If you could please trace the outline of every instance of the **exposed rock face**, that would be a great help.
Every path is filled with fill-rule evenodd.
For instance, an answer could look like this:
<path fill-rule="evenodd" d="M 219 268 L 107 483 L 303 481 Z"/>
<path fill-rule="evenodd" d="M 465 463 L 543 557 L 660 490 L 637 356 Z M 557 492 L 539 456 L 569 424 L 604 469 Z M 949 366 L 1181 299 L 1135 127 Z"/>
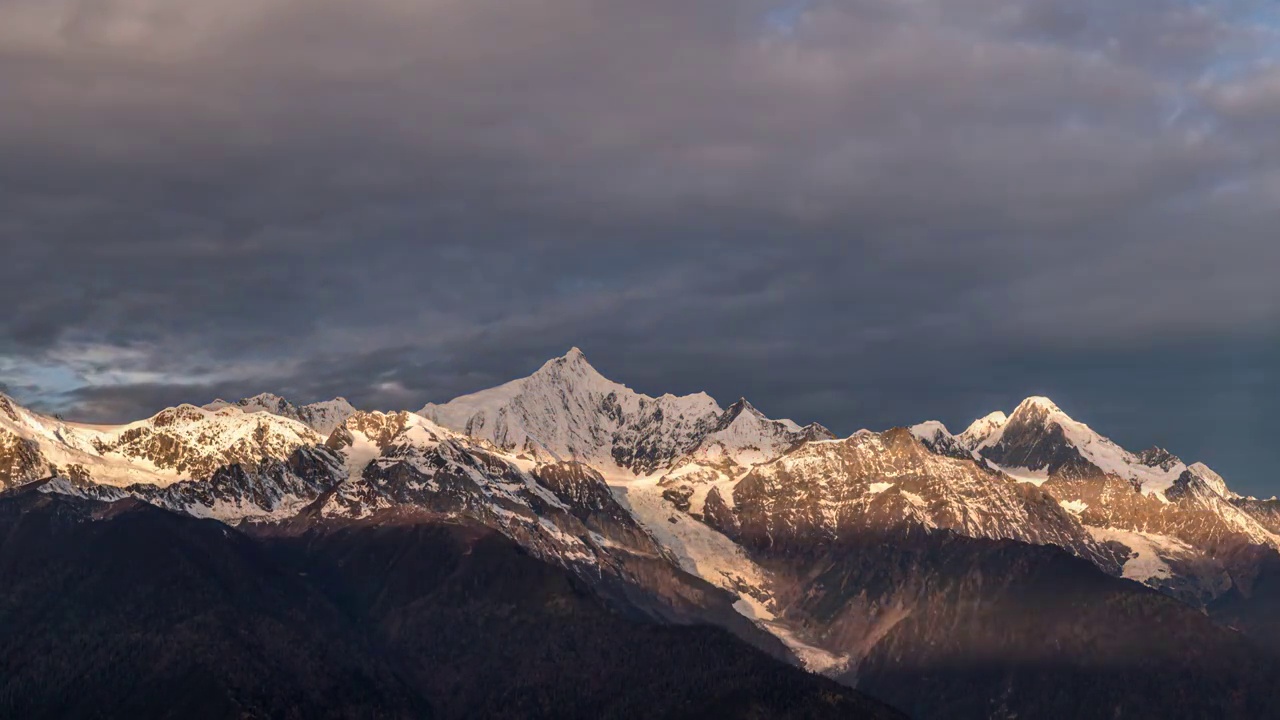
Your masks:
<path fill-rule="evenodd" d="M 1083 479 L 1111 475 L 1130 481 L 1146 493 L 1164 493 L 1187 468 L 1181 460 L 1156 447 L 1141 454 L 1131 453 L 1069 416 L 1048 398 L 1034 397 L 1023 401 L 1006 421 L 983 438 L 973 449 L 983 458 L 999 466 L 1018 478 L 1039 482 L 1052 477 L 1062 479 Z"/>
<path fill-rule="evenodd" d="M 510 535 L 517 535 L 549 559 L 569 558 L 587 563 L 598 563 L 615 542 L 638 554 L 661 555 L 661 550 L 618 504 L 597 471 L 574 462 L 551 463 L 525 471 L 506 457 L 480 447 L 420 417 L 406 416 L 375 428 L 387 431 L 404 421 L 405 425 L 388 437 L 377 437 L 384 443 L 380 453 L 356 476 L 329 495 L 317 510 L 324 518 L 363 518 L 387 509 L 424 509 L 439 513 L 466 513 Z M 368 423 L 360 423 L 361 429 L 371 429 Z M 353 418 L 348 427 L 359 424 Z"/>
<path fill-rule="evenodd" d="M 891 534 L 870 534 L 814 555 L 788 555 L 785 560 L 799 581 L 790 595 L 789 612 L 800 624 L 823 631 L 822 641 L 858 649 L 860 661 L 846 679 L 919 718 L 1076 717 L 1174 718 L 1270 716 L 1280 711 L 1275 694 L 1265 689 L 1278 670 L 1275 659 L 1233 631 L 1216 625 L 1196 610 L 1131 583 L 1103 575 L 1087 563 L 1053 548 L 905 529 Z M 1241 670 L 1236 663 L 1261 663 Z"/>
<path fill-rule="evenodd" d="M 651 597 L 598 590 L 560 568 L 540 561 L 500 534 L 462 518 L 310 528 L 300 537 L 257 526 L 253 537 L 220 524 L 179 516 L 132 500 L 109 505 L 44 493 L 24 492 L 0 496 L 0 707 L 4 717 L 119 717 L 379 719 L 591 718 L 596 717 L 857 718 L 890 720 L 901 715 L 847 687 L 787 666 L 704 624 L 680 628 L 647 620 Z"/>
<path fill-rule="evenodd" d="M 754 465 L 772 460 L 807 442 L 834 439 L 834 434 L 816 423 L 801 427 L 792 422 L 769 419 L 743 397 L 729 407 L 675 466 L 688 462 L 723 469 L 731 475 L 739 475 Z"/>
<path fill-rule="evenodd" d="M 972 451 L 960 437 L 953 436 L 942 423 L 935 421 L 930 421 L 910 427 L 910 431 L 919 441 L 936 454 L 962 459 L 973 459 L 974 455 Z"/>
<path fill-rule="evenodd" d="M 4 394 L 0 393 L 0 491 L 18 487 L 54 474 L 53 466 L 41 451 L 40 444 L 26 428 L 27 418 L 33 415 Z"/>
<path fill-rule="evenodd" d="M 771 461 L 808 443 L 834 439 L 829 430 L 815 423 L 802 427 L 790 420 L 770 420 L 743 398 L 728 408 L 700 439 L 681 456 L 672 461 L 659 480 L 659 484 L 680 510 L 700 518 L 710 492 L 719 492 L 721 500 L 732 493 L 734 485 L 756 465 Z"/>
<path fill-rule="evenodd" d="M 1154 446 L 1143 451 L 1137 455 L 1138 460 L 1144 465 L 1150 467 L 1168 471 L 1173 469 L 1182 462 L 1179 458 L 1175 456 L 1167 450 L 1158 446 Z M 1223 485 L 1221 490 L 1225 490 L 1225 485 Z"/>
<path fill-rule="evenodd" d="M 161 470 L 169 470 L 182 477 L 200 479 L 209 477 L 221 467 L 234 464 L 254 466 L 262 459 L 286 457 L 301 446 L 321 444 L 323 438 L 298 422 L 290 423 L 279 418 L 263 414 L 240 416 L 229 414 L 213 414 L 190 405 L 164 410 L 152 418 L 150 422 L 130 427 L 117 434 L 94 439 L 94 446 L 102 455 L 116 455 L 146 462 Z"/>
<path fill-rule="evenodd" d="M 1040 486 L 1080 520 L 1097 540 L 1120 551 L 1124 576 L 1144 583 L 1199 606 L 1227 591 L 1241 569 L 1237 563 L 1222 559 L 1242 545 L 1280 546 L 1280 538 L 1243 508 L 1251 506 L 1229 490 L 1221 477 L 1201 463 L 1189 465 L 1159 446 L 1133 454 L 1068 416 L 1046 398 L 1028 398 L 1008 418 L 997 412 L 977 422 L 953 441 L 939 424 L 917 426 L 929 447 L 939 454 L 953 455 L 956 444 L 972 450 L 978 458 L 1020 480 Z"/>
<path fill-rule="evenodd" d="M 0 419 L 0 447 L 10 462 L 4 464 L 10 477 L 28 480 L 59 475 L 81 484 L 91 483 L 121 487 L 141 483 L 163 486 L 184 480 L 205 479 L 224 466 L 239 464 L 247 468 L 256 467 L 264 458 L 283 459 L 301 447 L 320 444 L 323 438 L 300 422 L 265 413 L 243 414 L 237 407 L 211 411 L 189 405 L 168 408 L 143 421 L 112 427 L 78 425 L 34 413 L 6 400 Z"/>
<path fill-rule="evenodd" d="M 1047 475 L 1066 478 L 1094 477 L 1104 472 L 1082 455 L 1079 449 L 1067 436 L 1067 430 L 1058 419 L 1062 412 L 1047 399 L 1037 398 L 1023 402 L 998 432 L 986 440 L 978 449 L 982 456 L 1002 466 L 1043 472 Z"/>
<path fill-rule="evenodd" d="M 1221 556 L 1222 563 L 1232 569 L 1231 586 L 1207 604 L 1206 610 L 1211 617 L 1227 627 L 1236 629 L 1268 648 L 1280 647 L 1280 554 L 1272 550 L 1251 545 L 1239 547 Z"/>
<path fill-rule="evenodd" d="M 327 435 L 343 425 L 347 419 L 358 412 L 345 398 L 340 397 L 327 401 L 298 406 L 279 396 L 268 393 L 264 393 L 232 403 L 219 399 L 204 406 L 204 409 L 216 411 L 229 407 L 236 407 L 247 413 L 264 412 L 298 421 L 306 425 L 321 435 Z"/>
<path fill-rule="evenodd" d="M 530 473 L 538 483 L 552 492 L 573 514 L 581 519 L 603 512 L 618 521 L 630 517 L 619 505 L 603 479 L 598 472 L 586 465 L 574 462 L 560 462 L 535 467 Z"/>
<path fill-rule="evenodd" d="M 1053 544 L 1114 570 L 1113 553 L 1103 548 L 1047 493 L 983 468 L 970 459 L 962 460 L 933 454 L 906 428 L 882 433 L 861 432 L 846 440 L 807 444 L 773 462 L 755 467 L 737 486 L 733 494 L 738 538 L 750 547 L 760 550 L 825 546 L 852 535 L 910 525 L 951 530 L 971 537 L 1015 539 L 1034 544 Z"/>
<path fill-rule="evenodd" d="M 78 484 L 62 478 L 54 478 L 43 490 L 111 502 L 130 497 L 145 501 L 156 506 L 198 517 L 209 517 L 231 522 L 247 519 L 281 519 L 293 516 L 305 506 L 347 478 L 343 458 L 326 447 L 299 447 L 287 459 L 263 458 L 252 466 L 234 464 L 220 467 L 204 480 L 179 482 L 163 487 L 146 484 L 137 484 L 122 488 L 107 486 Z"/>
<path fill-rule="evenodd" d="M 36 442 L 0 428 L 0 491 L 20 486 L 51 475 L 50 465 L 44 458 Z M 5 400 L 0 395 L 0 403 Z"/>
<path fill-rule="evenodd" d="M 1021 652 L 1037 662 L 1058 643 L 1071 649 L 1072 694 L 1099 683 L 1096 708 L 1120 707 L 1115 680 L 1090 668 L 1089 644 L 1131 653 L 1142 644 L 1126 627 L 1075 628 L 1069 607 L 1048 594 L 1044 633 L 1020 604 L 1023 582 L 1045 594 L 1044 575 L 1062 568 L 1110 591 L 1071 596 L 1091 619 L 1112 603 L 1137 608 L 1133 627 L 1150 628 L 1169 606 L 1145 601 L 1150 592 L 1105 574 L 1142 582 L 1195 606 L 1259 629 L 1272 577 L 1272 505 L 1236 496 L 1215 473 L 1158 448 L 1131 454 L 1042 398 L 1029 398 L 1008 416 L 994 412 L 955 436 L 938 422 L 837 440 L 823 427 L 769 419 L 743 399 L 723 410 L 706 395 L 651 398 L 604 379 L 574 350 L 521 380 L 413 413 L 352 412 L 322 435 L 299 421 L 301 410 L 268 397 L 213 410 L 181 406 L 122 428 L 77 427 L 0 403 L 0 429 L 27 444 L 6 451 L 9 476 L 32 480 L 54 473 L 45 491 L 109 500 L 135 498 L 186 513 L 302 533 L 337 532 L 346 527 L 457 521 L 485 527 L 571 574 L 596 592 L 639 608 L 650 620 L 717 623 L 769 652 L 792 657 L 809 668 L 871 683 L 886 696 L 909 699 L 910 682 L 924 681 L 958 707 L 957 716 L 1040 716 L 1065 706 L 1037 705 L 1034 692 L 1053 690 L 1017 668 Z M 998 648 L 980 677 L 962 678 L 937 666 L 983 651 Z M 1197 629 L 1192 635 L 1229 660 L 1238 656 Z M 1016 613 L 1006 633 L 1000 626 L 1000 612 Z M 1241 708 L 1190 705 L 1239 715 Z M 966 688 L 981 705 L 965 705 Z M 1126 717 L 1144 715 L 1124 704 Z"/>
<path fill-rule="evenodd" d="M 1091 526 L 1157 534 L 1176 538 L 1195 547 L 1210 551 L 1220 546 L 1242 542 L 1269 544 L 1271 535 L 1262 526 L 1209 489 L 1190 471 L 1186 471 L 1163 496 L 1143 493 L 1128 481 L 1112 476 L 1095 477 L 1088 479 L 1050 479 L 1040 486 L 1055 497 L 1077 509 L 1082 522 Z"/>
<path fill-rule="evenodd" d="M 1272 498 L 1265 500 L 1261 500 L 1254 498 L 1237 497 L 1231 499 L 1232 504 L 1239 508 L 1271 532 L 1280 535 L 1280 499 Z"/>
<path fill-rule="evenodd" d="M 360 412 L 349 418 L 343 428 L 349 435 L 353 433 L 362 435 L 379 448 L 384 448 L 389 444 L 401 433 L 416 421 L 412 414 L 407 412 L 386 413 L 376 412 Z"/>

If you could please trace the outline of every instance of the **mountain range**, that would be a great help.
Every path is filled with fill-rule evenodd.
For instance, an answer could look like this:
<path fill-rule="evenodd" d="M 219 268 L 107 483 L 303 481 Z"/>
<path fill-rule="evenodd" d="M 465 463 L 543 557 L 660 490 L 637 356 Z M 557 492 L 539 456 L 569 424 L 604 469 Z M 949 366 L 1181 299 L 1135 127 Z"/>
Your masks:
<path fill-rule="evenodd" d="M 1043 717 L 1279 717 L 1280 501 L 1239 496 L 1212 469 L 1159 448 L 1130 452 L 1039 396 L 985 416 L 955 435 L 938 421 L 838 438 L 823 426 L 769 418 L 743 398 L 725 407 L 706 394 L 650 397 L 601 376 L 576 347 L 524 378 L 413 412 L 359 411 L 341 398 L 299 407 L 275 395 L 176 407 L 119 427 L 73 423 L 41 415 L 0 394 L 0 583 L 15 589 L 0 607 L 3 714 L 27 716 L 147 711 L 145 680 L 210 696 L 211 716 L 278 716 L 290 692 L 318 699 L 299 716 L 734 716 L 988 718 Z M 106 679 L 75 699 L 59 693 L 83 673 L 128 674 L 132 696 L 113 700 Z M 201 647 L 201 657 L 161 661 L 171 636 Z M 239 644 L 219 634 L 243 622 L 268 630 Z M 138 591 L 178 585 L 170 599 Z M 308 650 L 319 628 L 333 643 Z"/>

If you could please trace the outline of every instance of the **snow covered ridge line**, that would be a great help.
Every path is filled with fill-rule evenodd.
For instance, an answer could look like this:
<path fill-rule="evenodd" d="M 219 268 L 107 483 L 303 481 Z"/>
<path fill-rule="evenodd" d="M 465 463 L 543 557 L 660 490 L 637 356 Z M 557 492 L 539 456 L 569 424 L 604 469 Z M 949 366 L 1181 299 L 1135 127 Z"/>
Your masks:
<path fill-rule="evenodd" d="M 240 400 L 233 403 L 218 399 L 204 406 L 204 409 L 216 411 L 229 407 L 236 407 L 247 413 L 258 412 L 265 412 L 299 421 L 321 434 L 327 435 L 342 425 L 358 411 L 345 398 L 339 397 L 332 400 L 297 406 L 281 397 L 270 393 L 263 393 L 253 397 Z"/>
<path fill-rule="evenodd" d="M 220 468 L 236 464 L 255 465 L 264 458 L 284 458 L 300 447 L 321 445 L 325 438 L 301 422 L 267 413 L 245 414 L 237 407 L 212 411 L 186 404 L 164 410 L 147 419 L 117 426 L 79 424 L 31 412 L 5 397 L 0 403 L 0 489 L 51 476 L 62 476 L 79 483 L 119 486 L 142 484 L 165 486 L 184 480 L 205 479 Z"/>
<path fill-rule="evenodd" d="M 1132 453 L 1069 416 L 1047 397 L 1030 397 L 1018 405 L 1010 416 L 998 411 L 974 421 L 962 434 L 953 436 L 941 422 L 931 421 L 912 426 L 911 431 L 936 452 L 940 447 L 970 454 L 980 461 L 986 460 L 1017 479 L 1038 484 L 1055 475 L 1109 474 L 1130 481 L 1143 492 L 1163 496 L 1190 466 L 1161 448 L 1154 447 L 1140 453 Z M 1200 463 L 1198 471 L 1216 478 L 1217 491 L 1225 497 L 1233 496 L 1219 476 Z"/>
<path fill-rule="evenodd" d="M 724 483 L 738 479 L 749 467 L 771 459 L 805 442 L 834 439 L 831 433 L 817 424 L 802 427 L 789 420 L 770 420 L 743 399 L 724 409 L 707 394 L 648 396 L 600 376 L 576 347 L 563 356 L 549 361 L 530 376 L 443 403 L 426 405 L 417 412 L 439 426 L 488 442 L 504 452 L 542 460 L 579 460 L 598 467 L 617 467 L 641 476 L 658 472 L 714 472 Z M 10 484 L 45 463 L 74 478 L 93 467 L 92 481 L 116 485 L 144 482 L 163 484 L 207 475 L 215 468 L 207 463 L 183 462 L 167 445 L 187 443 L 204 450 L 236 443 L 237 437 L 219 437 L 225 433 L 276 435 L 278 442 L 250 443 L 221 459 L 255 462 L 254 451 L 279 459 L 303 444 L 320 444 L 358 411 L 343 398 L 300 406 L 266 393 L 234 402 L 218 400 L 202 407 L 169 408 L 150 419 L 112 428 L 80 425 L 35 415 L 5 398 L 0 418 L 11 426 L 5 454 L 13 459 L 11 467 L 0 471 L 0 484 Z M 929 449 L 955 457 L 967 457 L 999 467 L 1013 477 L 1038 484 L 1055 474 L 1110 473 L 1134 483 L 1145 493 L 1162 497 L 1190 469 L 1226 499 L 1236 498 L 1219 476 L 1202 465 L 1188 465 L 1159 448 L 1132 454 L 1067 415 L 1046 397 L 1025 399 L 1010 415 L 994 411 L 955 436 L 936 420 L 910 428 Z M 166 431 L 162 440 L 139 440 L 158 420 L 171 415 L 190 426 L 201 409 L 223 419 L 205 422 L 184 437 Z M 149 448 L 117 448 L 111 439 L 131 433 L 133 445 L 151 443 Z M 233 416 L 238 412 L 260 422 L 247 424 Z M 31 442 L 40 446 L 38 460 Z M 26 442 L 20 448 L 14 436 Z"/>
<path fill-rule="evenodd" d="M 342 399 L 299 407 L 275 395 L 167 409 L 146 420 L 115 427 L 81 425 L 32 413 L 0 395 L 0 489 L 57 475 L 44 489 L 110 501 L 131 497 L 180 512 L 227 521 L 354 521 L 386 513 L 464 514 L 503 532 L 541 557 L 572 567 L 628 575 L 628 554 L 667 563 L 735 595 L 737 611 L 782 640 L 813 669 L 838 669 L 849 659 L 848 648 L 830 647 L 788 620 L 783 598 L 796 588 L 761 568 L 772 552 L 908 527 L 1063 548 L 1111 573 L 1200 598 L 1226 570 L 1212 554 L 1240 537 L 1253 544 L 1280 546 L 1280 541 L 1252 514 L 1275 513 L 1269 505 L 1243 503 L 1216 473 L 1157 449 L 1132 454 L 1073 419 L 1046 398 L 1029 398 L 1008 414 L 993 412 L 956 436 L 938 421 L 879 433 L 864 430 L 840 440 L 820 425 L 770 419 L 743 398 L 724 409 L 707 394 L 651 397 L 606 379 L 575 349 L 519 380 L 410 413 L 361 412 Z"/>

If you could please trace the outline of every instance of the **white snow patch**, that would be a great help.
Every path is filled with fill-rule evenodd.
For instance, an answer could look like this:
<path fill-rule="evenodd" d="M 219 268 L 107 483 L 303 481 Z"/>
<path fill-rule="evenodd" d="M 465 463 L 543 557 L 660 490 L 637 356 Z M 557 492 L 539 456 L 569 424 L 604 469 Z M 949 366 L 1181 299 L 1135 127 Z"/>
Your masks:
<path fill-rule="evenodd" d="M 834 654 L 804 642 L 780 622 L 760 596 L 768 598 L 771 580 L 767 572 L 755 564 L 736 543 L 720 533 L 677 510 L 661 497 L 662 488 L 656 485 L 655 477 L 637 478 L 619 470 L 606 476 L 616 498 L 655 538 L 663 547 L 672 552 L 683 569 L 738 596 L 734 609 L 783 642 L 809 671 L 828 674 L 846 669 L 851 659 L 847 656 Z M 744 586 L 753 592 L 743 592 Z"/>
<path fill-rule="evenodd" d="M 1058 501 L 1062 508 L 1075 515 L 1080 515 L 1089 507 L 1087 503 L 1079 500 L 1073 500 L 1069 501 Z"/>
<path fill-rule="evenodd" d="M 923 498 L 917 494 L 899 488 L 898 493 L 913 505 L 922 508 L 926 506 L 926 504 Z"/>
<path fill-rule="evenodd" d="M 933 441 L 940 437 L 947 438 L 952 436 L 944 424 L 939 421 L 932 420 L 917 424 L 909 428 L 909 431 L 917 438 L 923 441 Z"/>
<path fill-rule="evenodd" d="M 671 551 L 683 569 L 720 587 L 738 593 L 741 586 L 749 587 L 766 594 L 771 581 L 767 573 L 748 558 L 742 548 L 727 537 L 676 509 L 662 498 L 662 489 L 649 479 L 618 483 L 615 478 L 609 478 L 610 487 L 618 501 L 650 532 L 661 545 Z"/>
<path fill-rule="evenodd" d="M 1086 527 L 1092 536 L 1100 542 L 1117 541 L 1129 548 L 1135 554 L 1123 564 L 1123 577 L 1140 582 L 1149 583 L 1171 577 L 1172 571 L 1164 557 L 1179 557 L 1194 554 L 1194 549 L 1178 539 L 1152 533 L 1143 533 L 1110 528 Z"/>
<path fill-rule="evenodd" d="M 1033 470 L 1026 468 L 999 466 L 992 463 L 997 469 L 1009 476 L 1018 481 L 1040 486 L 1050 478 L 1047 469 Z"/>
<path fill-rule="evenodd" d="M 739 613 L 755 622 L 755 624 L 781 640 L 806 669 L 814 673 L 830 675 L 842 672 L 850 666 L 851 656 L 836 654 L 804 642 L 789 629 L 776 621 L 771 613 L 764 615 L 759 614 L 760 606 L 744 598 L 734 603 L 733 607 Z"/>

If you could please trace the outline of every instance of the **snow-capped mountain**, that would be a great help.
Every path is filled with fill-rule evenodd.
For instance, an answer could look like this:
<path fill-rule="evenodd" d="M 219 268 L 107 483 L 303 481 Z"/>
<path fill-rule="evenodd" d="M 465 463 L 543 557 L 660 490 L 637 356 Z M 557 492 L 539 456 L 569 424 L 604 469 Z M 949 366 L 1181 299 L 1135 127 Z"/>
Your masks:
<path fill-rule="evenodd" d="M 335 443 L 350 459 L 352 450 L 368 442 L 379 450 L 362 468 L 354 461 L 350 480 L 339 485 L 314 509 L 321 518 L 363 519 L 385 510 L 441 513 L 465 513 L 525 541 L 539 553 L 562 560 L 585 561 L 597 565 L 608 555 L 607 548 L 626 547 L 641 554 L 660 555 L 662 551 L 616 503 L 597 471 L 573 461 L 532 463 L 495 451 L 415 414 L 353 416 L 346 426 L 349 436 L 361 438 L 348 444 L 344 434 Z"/>
<path fill-rule="evenodd" d="M 706 502 L 706 516 L 724 532 L 754 548 L 801 548 L 838 542 L 844 537 L 909 525 L 950 530 L 969 537 L 1018 540 L 1031 544 L 1056 545 L 1107 568 L 1115 563 L 1111 553 L 1097 544 L 1082 525 L 1048 494 L 967 460 L 933 454 L 908 430 L 896 429 L 881 433 L 862 431 L 846 439 L 809 443 L 773 461 L 753 468 L 726 499 L 717 490 Z"/>
<path fill-rule="evenodd" d="M 706 394 L 648 397 L 601 376 L 576 348 L 525 378 L 414 412 L 359 412 L 343 400 L 298 407 L 272 394 L 200 408 L 184 404 L 127 426 L 88 426 L 41 416 L 0 395 L 0 490 L 47 478 L 42 491 L 111 502 L 131 498 L 198 517 L 306 528 L 461 517 L 502 533 L 539 558 L 563 566 L 593 586 L 625 594 L 630 587 L 659 600 L 653 617 L 720 624 L 770 652 L 786 653 L 809 669 L 850 678 L 898 623 L 913 612 L 939 613 L 938 582 L 965 583 L 920 558 L 958 553 L 983 577 L 1028 569 L 1062 549 L 1105 573 L 1145 583 L 1199 607 L 1242 585 L 1244 548 L 1277 548 L 1275 502 L 1238 497 L 1213 470 L 1156 448 L 1134 454 L 1073 419 L 1047 398 L 1029 398 L 1008 414 L 993 412 L 955 436 L 939 422 L 837 438 L 820 425 L 770 419 L 743 398 L 724 409 Z M 906 558 L 890 569 L 874 565 L 886 547 Z M 926 627 L 913 642 L 926 649 L 944 629 Z M 852 576 L 877 584 L 862 596 L 846 584 Z M 845 553 L 871 553 L 850 569 Z M 812 584 L 819 576 L 836 584 L 820 589 Z M 841 566 L 853 575 L 830 575 Z"/>
<path fill-rule="evenodd" d="M 35 440 L 31 438 L 29 432 L 19 432 L 26 424 L 25 419 L 28 413 L 5 395 L 0 392 L 0 490 L 18 486 L 49 475 L 54 474 Z"/>
<path fill-rule="evenodd" d="M 974 421 L 966 430 L 956 437 L 961 447 L 971 451 L 976 449 L 983 441 L 1002 428 L 1009 420 L 1008 416 L 1002 411 L 995 411 Z M 944 427 L 942 427 L 943 432 L 949 435 Z"/>
<path fill-rule="evenodd" d="M 344 398 L 340 397 L 325 401 L 299 406 L 295 405 L 284 398 L 270 393 L 264 393 L 232 403 L 219 399 L 202 407 L 207 410 L 217 411 L 227 407 L 236 407 L 247 413 L 264 412 L 299 421 L 311 428 L 321 435 L 327 436 L 358 411 Z"/>
<path fill-rule="evenodd" d="M 834 434 L 816 422 L 803 427 L 790 420 L 774 420 L 768 418 L 742 397 L 727 409 L 686 453 L 683 459 L 706 465 L 723 465 L 734 471 L 744 472 L 755 464 L 770 461 L 806 442 L 834 439 Z"/>
<path fill-rule="evenodd" d="M 802 427 L 789 420 L 771 420 L 743 398 L 729 407 L 694 445 L 663 469 L 659 484 L 666 489 L 663 494 L 680 509 L 700 514 L 706 498 L 710 492 L 727 493 L 755 465 L 771 461 L 808 442 L 835 438 L 830 431 L 816 423 Z"/>
<path fill-rule="evenodd" d="M 527 480 L 538 466 L 579 460 L 610 479 L 636 505 L 639 522 L 654 533 L 672 510 L 720 534 L 782 542 L 837 538 L 851 530 L 909 522 L 972 536 L 1058 545 L 1112 570 L 1115 558 L 1100 543 L 1119 543 L 1131 552 L 1125 575 L 1161 587 L 1190 563 L 1202 577 L 1196 586 L 1223 587 L 1222 568 L 1203 562 L 1220 546 L 1241 542 L 1274 546 L 1277 536 L 1250 513 L 1216 473 L 1157 449 L 1132 454 L 1070 417 L 1048 398 L 1030 397 L 1008 415 L 995 411 L 954 436 L 940 423 L 927 421 L 903 433 L 860 433 L 839 442 L 823 427 L 767 418 L 743 398 L 723 410 L 707 395 L 649 397 L 603 378 L 576 348 L 523 379 L 423 409 L 418 413 L 359 413 L 343 399 L 299 407 L 275 395 L 168 409 L 142 422 L 111 428 L 70 424 L 30 413 L 6 398 L 0 409 L 0 482 L 12 485 L 54 474 L 74 484 L 110 485 L 167 507 L 229 520 L 286 516 L 333 487 L 330 509 L 345 501 L 353 517 L 395 504 L 367 483 L 366 470 L 405 465 L 396 455 L 424 451 L 442 468 L 440 442 L 482 465 L 498 458 Z M 300 480 L 290 468 L 300 449 L 325 445 L 323 478 Z M 478 489 L 503 488 L 503 483 L 478 482 Z M 1035 493 L 1010 479 L 1042 488 Z M 177 484 L 168 494 L 153 489 Z M 722 585 L 722 572 L 707 578 Z"/>
<path fill-rule="evenodd" d="M 1191 602 L 1204 602 L 1231 588 L 1235 569 L 1225 560 L 1239 544 L 1280 547 L 1280 536 L 1248 511 L 1252 507 L 1229 489 L 1222 477 L 1200 462 L 1189 465 L 1163 448 L 1154 447 L 1138 453 L 1131 452 L 1069 416 L 1048 398 L 1028 397 L 1008 417 L 998 411 L 977 421 L 963 434 L 952 437 L 937 423 L 916 427 L 926 445 L 941 455 L 954 455 L 957 447 L 1013 478 L 1042 488 L 1082 522 L 1097 540 L 1125 548 L 1124 576 L 1167 591 Z"/>
<path fill-rule="evenodd" d="M 294 517 L 305 507 L 348 477 L 343 457 L 323 446 L 304 446 L 294 450 L 286 459 L 266 458 L 253 465 L 233 464 L 220 467 L 205 479 L 180 481 L 164 486 L 139 482 L 125 487 L 76 483 L 64 477 L 52 477 L 41 490 L 109 502 L 133 498 L 176 512 L 194 516 L 212 518 L 232 523 L 244 520 L 280 520 Z"/>
<path fill-rule="evenodd" d="M 418 412 L 438 425 L 492 442 L 501 449 L 523 455 L 615 465 L 641 473 L 652 471 L 685 451 L 712 427 L 723 411 L 709 395 L 649 397 L 602 377 L 587 361 L 580 349 L 572 348 L 565 356 L 548 361 L 533 375 L 438 405 L 429 403 Z"/>
<path fill-rule="evenodd" d="M 926 447 L 937 454 L 963 459 L 973 459 L 977 458 L 965 436 L 953 436 L 943 423 L 936 421 L 927 421 L 910 427 L 909 431 Z"/>
<path fill-rule="evenodd" d="M 981 439 L 973 449 L 1011 475 L 1032 482 L 1039 482 L 1049 477 L 1076 478 L 1110 474 L 1130 481 L 1145 494 L 1159 494 L 1170 488 L 1187 467 L 1181 461 L 1155 448 L 1141 456 L 1129 452 L 1066 414 L 1048 398 L 1032 397 L 1023 401 L 1003 424 L 993 425 L 991 432 Z"/>
<path fill-rule="evenodd" d="M 312 429 L 297 421 L 265 413 L 246 414 L 236 407 L 227 407 L 214 411 L 187 405 L 166 409 L 149 418 L 120 426 L 87 425 L 67 422 L 29 411 L 7 398 L 0 398 L 0 447 L 4 455 L 0 460 L 5 484 L 13 486 L 50 476 L 60 476 L 80 484 L 124 486 L 140 483 L 163 486 L 184 480 L 205 480 L 221 467 L 236 464 L 255 466 L 264 459 L 283 459 L 301 447 L 320 444 L 324 439 Z"/>

